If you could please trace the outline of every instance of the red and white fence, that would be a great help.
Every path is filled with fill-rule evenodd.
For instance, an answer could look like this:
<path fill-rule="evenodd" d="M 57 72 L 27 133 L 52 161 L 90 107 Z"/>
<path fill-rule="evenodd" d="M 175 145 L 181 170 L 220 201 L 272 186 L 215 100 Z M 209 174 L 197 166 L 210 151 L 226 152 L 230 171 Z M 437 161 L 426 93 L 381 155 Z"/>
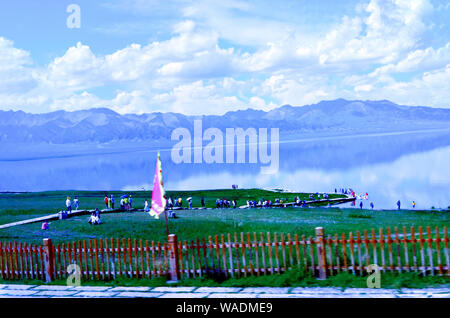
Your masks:
<path fill-rule="evenodd" d="M 315 237 L 295 234 L 261 233 L 236 233 L 186 241 L 178 241 L 176 235 L 170 235 L 167 242 L 157 242 L 139 239 L 91 239 L 54 245 L 50 239 L 44 239 L 43 245 L 9 242 L 0 242 L 0 277 L 5 280 L 38 279 L 46 280 L 63 279 L 68 276 L 67 267 L 71 264 L 78 264 L 82 280 L 110 280 L 120 277 L 147 279 L 159 277 L 175 280 L 206 276 L 243 277 L 254 275 L 277 275 L 293 269 L 309 272 L 319 278 L 325 278 L 341 272 L 347 272 L 356 275 L 366 275 L 370 264 L 376 264 L 382 272 L 417 272 L 423 275 L 450 275 L 447 226 L 441 229 L 427 227 L 425 233 L 420 226 L 417 232 L 413 226 L 408 230 L 403 226 L 401 233 L 396 227 L 392 233 L 390 228 L 345 234 L 325 235 L 322 228 L 317 228 Z"/>

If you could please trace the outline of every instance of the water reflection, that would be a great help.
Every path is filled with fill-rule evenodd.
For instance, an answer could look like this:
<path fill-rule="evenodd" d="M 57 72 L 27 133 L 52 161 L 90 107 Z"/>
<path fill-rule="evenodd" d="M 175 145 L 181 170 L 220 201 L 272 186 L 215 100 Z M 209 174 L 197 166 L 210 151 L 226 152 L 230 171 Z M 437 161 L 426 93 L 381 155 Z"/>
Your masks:
<path fill-rule="evenodd" d="M 335 138 L 309 138 L 280 144 L 280 168 L 278 174 L 268 175 L 260 174 L 260 164 L 174 164 L 170 157 L 170 145 L 161 154 L 163 164 L 165 185 L 169 189 L 197 189 L 230 188 L 233 183 L 243 187 L 279 188 L 309 192 L 332 191 L 336 188 L 351 187 L 360 193 L 369 193 L 369 200 L 363 202 L 366 208 L 372 200 L 377 208 L 394 208 L 396 200 L 401 199 L 403 207 L 410 206 L 412 201 L 416 201 L 416 208 L 447 207 L 450 203 L 450 171 L 449 167 L 450 149 L 450 132 L 441 132 Z M 141 144 L 140 149 L 101 155 L 80 153 L 65 157 L 25 160 L 0 160 L 0 191 L 10 191 L 75 190 L 135 190 L 151 188 L 157 149 L 143 150 Z"/>

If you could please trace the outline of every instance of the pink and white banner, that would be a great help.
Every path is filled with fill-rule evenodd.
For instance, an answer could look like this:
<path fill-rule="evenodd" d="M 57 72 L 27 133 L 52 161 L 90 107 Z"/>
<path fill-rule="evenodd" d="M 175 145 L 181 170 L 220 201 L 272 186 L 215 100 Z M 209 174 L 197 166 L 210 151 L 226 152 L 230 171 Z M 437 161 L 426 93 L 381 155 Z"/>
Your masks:
<path fill-rule="evenodd" d="M 158 152 L 158 155 L 156 167 L 153 184 L 152 199 L 151 205 L 151 209 L 149 213 L 150 215 L 155 217 L 155 219 L 158 219 L 160 214 L 164 212 L 166 207 L 166 203 L 165 192 L 163 187 L 161 163 L 160 156 Z"/>

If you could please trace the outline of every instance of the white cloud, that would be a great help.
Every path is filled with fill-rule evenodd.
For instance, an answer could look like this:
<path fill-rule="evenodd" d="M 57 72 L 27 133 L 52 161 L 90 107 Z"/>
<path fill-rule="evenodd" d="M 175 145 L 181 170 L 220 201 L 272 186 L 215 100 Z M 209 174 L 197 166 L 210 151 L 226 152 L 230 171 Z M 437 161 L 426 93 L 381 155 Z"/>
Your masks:
<path fill-rule="evenodd" d="M 228 111 L 240 109 L 245 106 L 244 102 L 240 100 L 235 96 L 227 96 L 219 85 L 211 84 L 206 84 L 201 81 L 197 81 L 190 84 L 180 85 L 173 88 L 170 92 L 161 94 L 154 97 L 152 101 L 161 105 L 168 105 L 164 108 L 166 111 L 183 112 L 188 108 L 190 114 L 198 115 L 205 114 L 222 114 Z"/>
<path fill-rule="evenodd" d="M 431 47 L 425 49 L 421 49 L 410 52 L 406 57 L 395 64 L 388 64 L 378 68 L 372 73 L 370 75 L 374 77 L 386 74 L 406 72 L 425 71 L 431 70 L 443 67 L 450 62 L 450 42 L 444 46 L 436 50 Z"/>
<path fill-rule="evenodd" d="M 450 107 L 447 88 L 450 59 L 450 41 L 439 48 L 423 46 L 423 38 L 429 27 L 424 21 L 433 9 L 429 0 L 373 0 L 359 5 L 354 15 L 344 16 L 326 31 L 306 35 L 293 21 L 285 22 L 275 18 L 263 20 L 250 14 L 259 8 L 251 3 L 236 0 L 229 2 L 202 2 L 191 3 L 184 7 L 182 19 L 174 23 L 166 39 L 145 44 L 131 43 L 122 49 L 103 55 L 93 52 L 87 44 L 78 43 L 44 67 L 34 66 L 29 52 L 14 47 L 13 42 L 0 37 L 0 107 L 26 110 L 35 112 L 62 109 L 72 110 L 94 107 L 109 107 L 121 113 L 133 112 L 170 111 L 194 114 L 219 114 L 235 109 L 251 107 L 267 110 L 282 104 L 302 105 L 339 97 L 373 99 L 389 99 L 400 103 Z M 103 88 L 110 91 L 111 98 L 101 98 L 92 92 Z M 129 1 L 135 9 L 149 5 L 147 0 Z M 401 73 L 415 73 L 399 80 L 396 75 Z M 161 1 L 150 2 L 151 7 L 160 7 Z"/>
<path fill-rule="evenodd" d="M 15 94 L 32 89 L 36 84 L 34 71 L 29 67 L 32 66 L 32 61 L 29 52 L 14 47 L 14 43 L 7 39 L 0 37 L 0 94 Z"/>
<path fill-rule="evenodd" d="M 48 85 L 57 88 L 63 88 L 67 89 L 78 90 L 105 85 L 105 72 L 103 58 L 97 58 L 90 49 L 89 47 L 79 42 L 74 47 L 70 47 L 62 57 L 57 57 L 54 61 L 49 64 L 45 80 Z"/>
<path fill-rule="evenodd" d="M 369 77 L 354 78 L 348 81 L 354 83 L 355 87 L 354 94 L 350 97 L 360 99 L 378 99 L 385 96 L 389 99 L 395 101 L 396 103 L 415 106 L 426 106 L 433 105 L 439 107 L 450 108 L 450 90 L 447 88 L 450 81 L 450 63 L 445 66 L 432 71 L 423 73 L 409 81 L 398 81 L 390 77 L 386 77 L 381 80 L 374 81 Z M 375 84 L 367 84 L 369 82 Z M 342 96 L 347 98 L 350 96 Z"/>
<path fill-rule="evenodd" d="M 273 96 L 278 101 L 280 105 L 286 104 L 295 105 L 302 105 L 314 103 L 326 99 L 331 99 L 336 97 L 334 90 L 335 88 L 326 84 L 326 79 L 322 76 L 309 76 L 304 78 L 300 75 L 289 75 L 281 74 L 272 76 L 262 83 L 260 94 L 263 95 Z"/>

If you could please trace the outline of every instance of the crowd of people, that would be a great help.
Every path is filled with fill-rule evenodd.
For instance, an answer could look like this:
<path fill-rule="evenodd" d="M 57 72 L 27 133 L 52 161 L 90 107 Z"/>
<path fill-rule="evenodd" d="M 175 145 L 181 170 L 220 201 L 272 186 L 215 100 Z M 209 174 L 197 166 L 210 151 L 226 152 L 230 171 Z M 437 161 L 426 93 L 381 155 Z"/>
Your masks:
<path fill-rule="evenodd" d="M 167 206 L 169 209 L 176 208 L 182 208 L 183 206 L 183 199 L 180 197 L 174 199 L 171 197 L 169 197 L 167 201 Z M 186 198 L 188 208 L 192 210 L 192 206 L 193 202 L 192 197 L 187 197 L 189 198 Z M 203 196 L 200 201 L 201 207 L 204 208 L 205 208 L 205 200 Z"/>
<path fill-rule="evenodd" d="M 120 203 L 120 210 L 130 211 L 133 207 L 133 199 L 131 195 L 126 194 L 121 196 Z M 106 193 L 104 198 L 105 208 L 108 209 L 114 209 L 115 207 L 115 199 L 113 194 L 112 193 L 109 197 Z"/>
<path fill-rule="evenodd" d="M 248 208 L 267 208 L 281 206 L 288 202 L 287 198 L 283 199 L 277 198 L 273 201 L 262 198 L 261 200 L 247 200 L 246 203 Z M 216 198 L 216 208 L 237 208 L 237 202 L 235 199 L 231 200 L 224 198 Z M 124 211 L 129 211 L 133 209 L 133 200 L 131 195 L 122 195 L 120 202 L 120 209 Z M 75 211 L 79 209 L 79 201 L 78 197 L 74 197 L 73 202 L 70 196 L 67 196 L 65 201 L 66 209 L 65 213 L 71 213 L 73 208 Z M 170 196 L 167 201 L 167 207 L 169 210 L 175 208 L 183 208 L 183 199 L 180 197 L 174 199 Z M 340 193 L 350 195 L 359 199 L 364 199 L 368 200 L 368 192 L 364 195 L 356 195 L 352 189 L 348 188 L 335 189 L 335 193 Z M 100 216 L 100 211 L 97 207 L 91 214 L 88 221 L 89 224 L 97 225 L 102 223 Z M 115 199 L 113 194 L 109 195 L 105 194 L 104 200 L 105 208 L 108 209 L 115 209 Z M 326 193 L 309 194 L 309 200 L 314 201 L 324 199 L 329 199 L 329 195 Z M 302 200 L 297 195 L 293 200 L 293 206 L 307 206 L 307 200 Z M 150 212 L 150 204 L 146 197 L 144 201 L 144 212 Z M 188 210 L 193 208 L 193 201 L 191 196 L 186 198 Z M 42 230 L 49 230 L 49 223 L 45 220 L 42 224 Z M 203 196 L 200 201 L 201 207 L 205 209 L 205 200 Z M 177 218 L 174 211 L 169 211 L 169 217 Z M 401 203 L 399 199 L 396 203 L 398 211 L 401 209 Z M 361 200 L 358 207 L 362 210 L 364 205 L 362 200 Z M 412 200 L 412 208 L 416 208 L 416 202 Z M 374 210 L 374 203 L 370 201 L 370 208 Z M 351 205 L 355 206 L 355 201 L 353 201 Z"/>
<path fill-rule="evenodd" d="M 246 203 L 248 208 L 281 206 L 289 200 L 277 198 L 273 202 L 263 198 L 259 200 L 247 200 Z M 217 198 L 215 204 L 217 208 L 238 208 L 236 199 L 231 200 L 224 198 Z M 133 199 L 131 195 L 122 195 L 120 201 L 120 210 L 129 211 L 133 209 Z M 68 196 L 65 203 L 66 207 L 66 213 L 72 212 L 72 206 L 74 210 L 79 210 L 79 201 L 78 197 L 75 197 L 72 202 L 71 197 Z M 183 208 L 183 199 L 180 197 L 174 199 L 170 196 L 167 201 L 167 209 L 179 208 Z M 351 189 L 340 188 L 339 190 L 335 188 L 335 193 L 349 194 L 359 199 L 368 199 L 368 194 L 362 195 L 355 195 L 355 192 Z M 109 195 L 105 195 L 104 199 L 105 209 L 114 209 L 115 205 L 115 199 L 113 194 Z M 329 195 L 326 193 L 315 193 L 308 196 L 309 201 L 323 200 L 329 199 Z M 307 206 L 307 200 L 302 200 L 297 196 L 293 198 L 294 206 Z M 145 198 L 144 205 L 144 212 L 150 212 L 150 202 Z M 191 196 L 186 199 L 188 209 L 193 209 L 193 201 Z M 200 204 L 202 208 L 205 208 L 205 200 L 203 196 L 200 200 Z M 363 200 L 358 203 L 360 210 L 364 207 Z M 399 211 L 401 208 L 401 203 L 399 199 L 396 204 Z M 373 211 L 374 207 L 374 203 L 370 202 L 369 206 Z M 416 207 L 415 201 L 412 201 L 412 208 Z M 355 201 L 351 205 L 356 206 Z"/>
<path fill-rule="evenodd" d="M 217 198 L 216 201 L 216 208 L 231 208 L 229 207 L 235 208 L 237 207 L 237 203 L 234 199 L 230 201 L 231 200 L 225 199 L 221 199 Z"/>

